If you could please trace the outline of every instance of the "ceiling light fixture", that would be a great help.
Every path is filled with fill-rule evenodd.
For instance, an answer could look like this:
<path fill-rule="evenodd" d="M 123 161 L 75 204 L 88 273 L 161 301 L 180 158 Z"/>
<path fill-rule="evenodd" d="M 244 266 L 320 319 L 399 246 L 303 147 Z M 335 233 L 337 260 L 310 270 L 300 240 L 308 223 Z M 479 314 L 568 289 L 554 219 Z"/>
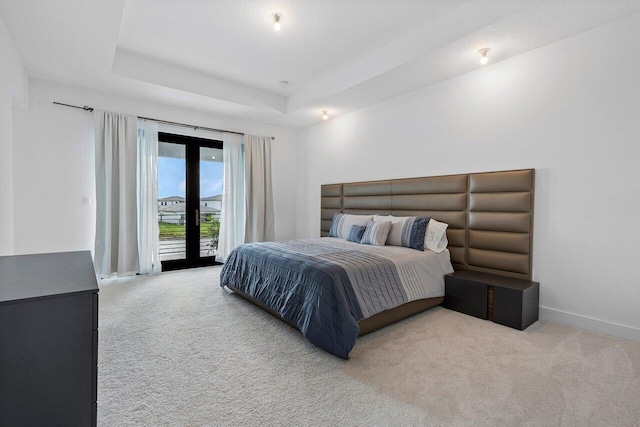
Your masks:
<path fill-rule="evenodd" d="M 322 113 L 323 113 L 322 118 L 323 120 L 327 120 L 329 116 L 328 117 L 328 112 L 327 110 L 323 110 Z"/>
<path fill-rule="evenodd" d="M 280 31 L 281 29 L 281 25 L 280 20 L 281 20 L 283 16 L 282 15 L 278 13 L 274 13 L 272 16 L 274 21 L 274 30 L 276 31 Z"/>
<path fill-rule="evenodd" d="M 212 159 L 214 160 L 217 158 L 214 156 L 212 156 Z"/>
<path fill-rule="evenodd" d="M 484 65 L 488 63 L 488 52 L 492 49 L 488 48 L 482 48 L 484 49 L 480 49 L 478 52 L 481 56 L 480 60 L 480 64 Z"/>

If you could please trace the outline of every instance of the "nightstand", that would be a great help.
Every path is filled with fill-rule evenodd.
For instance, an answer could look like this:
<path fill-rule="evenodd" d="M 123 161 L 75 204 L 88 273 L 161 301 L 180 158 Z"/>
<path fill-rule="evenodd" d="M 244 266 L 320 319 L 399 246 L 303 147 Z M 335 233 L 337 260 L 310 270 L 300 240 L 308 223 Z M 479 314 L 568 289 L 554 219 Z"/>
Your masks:
<path fill-rule="evenodd" d="M 466 270 L 445 275 L 445 292 L 444 307 L 470 315 L 521 330 L 523 330 L 533 323 L 538 320 L 539 300 L 539 283 L 537 282 Z"/>

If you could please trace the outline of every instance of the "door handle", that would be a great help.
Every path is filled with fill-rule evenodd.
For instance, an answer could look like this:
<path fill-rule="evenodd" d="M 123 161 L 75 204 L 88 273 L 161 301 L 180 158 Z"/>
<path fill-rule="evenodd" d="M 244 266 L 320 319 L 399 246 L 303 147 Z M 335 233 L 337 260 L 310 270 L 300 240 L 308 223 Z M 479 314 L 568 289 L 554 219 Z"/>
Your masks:
<path fill-rule="evenodd" d="M 200 226 L 200 216 L 199 209 L 196 209 L 195 212 L 196 216 L 195 220 L 196 226 Z"/>

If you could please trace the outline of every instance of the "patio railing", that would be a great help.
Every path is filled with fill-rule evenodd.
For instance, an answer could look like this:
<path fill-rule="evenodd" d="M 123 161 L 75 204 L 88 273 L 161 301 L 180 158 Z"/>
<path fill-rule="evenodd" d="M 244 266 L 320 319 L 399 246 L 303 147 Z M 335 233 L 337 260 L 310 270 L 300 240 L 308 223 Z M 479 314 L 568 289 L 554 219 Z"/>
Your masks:
<path fill-rule="evenodd" d="M 159 224 L 160 231 L 159 240 L 159 246 L 160 260 L 162 261 L 182 259 L 186 258 L 186 232 L 184 222 L 180 220 L 172 220 L 168 218 L 164 218 Z M 200 226 L 201 233 L 200 244 L 200 257 L 215 256 L 217 252 L 218 238 L 218 229 L 217 218 L 212 218 L 207 215 L 201 215 Z"/>
<path fill-rule="evenodd" d="M 173 260 L 186 258 L 186 242 L 184 239 L 180 240 L 173 239 L 171 240 L 159 240 L 159 252 L 161 261 Z M 217 252 L 217 245 L 215 247 L 211 238 L 202 238 L 200 241 L 200 257 L 209 256 L 215 256 Z"/>

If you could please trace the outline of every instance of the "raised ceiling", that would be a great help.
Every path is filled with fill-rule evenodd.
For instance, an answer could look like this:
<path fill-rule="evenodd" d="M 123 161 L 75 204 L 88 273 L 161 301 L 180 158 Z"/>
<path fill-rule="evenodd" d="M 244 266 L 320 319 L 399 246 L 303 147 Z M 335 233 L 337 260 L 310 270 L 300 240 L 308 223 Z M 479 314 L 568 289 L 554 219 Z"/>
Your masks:
<path fill-rule="evenodd" d="M 211 1 L 207 0 L 113 0 L 109 1 L 85 0 L 0 0 L 0 14 L 7 26 L 30 75 L 153 101 L 298 128 L 321 121 L 321 109 L 328 109 L 332 117 L 365 107 L 478 68 L 478 49 L 490 46 L 492 63 L 562 39 L 640 11 L 640 0 L 325 0 L 266 1 L 252 0 Z M 272 28 L 271 13 L 283 13 L 282 30 L 276 33 Z"/>

